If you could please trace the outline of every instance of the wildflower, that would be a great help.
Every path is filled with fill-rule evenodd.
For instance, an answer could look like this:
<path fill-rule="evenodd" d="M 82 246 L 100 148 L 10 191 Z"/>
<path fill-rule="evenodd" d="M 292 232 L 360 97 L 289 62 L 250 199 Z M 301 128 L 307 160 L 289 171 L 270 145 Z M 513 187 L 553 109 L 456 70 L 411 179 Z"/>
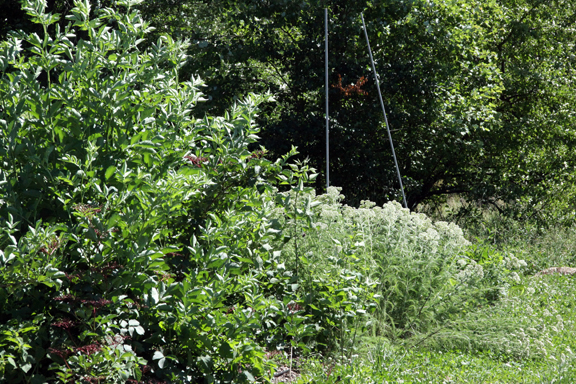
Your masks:
<path fill-rule="evenodd" d="M 74 296 L 70 294 L 66 294 L 58 297 L 56 297 L 52 300 L 57 301 L 58 301 L 70 303 L 74 302 L 77 300 Z"/>
<path fill-rule="evenodd" d="M 519 281 L 520 283 L 520 278 L 518 274 L 516 272 L 512 272 L 509 276 L 512 281 L 513 279 L 513 281 L 518 283 Z"/>
<path fill-rule="evenodd" d="M 341 195 L 340 192 L 343 189 L 340 187 L 328 187 L 327 192 L 324 196 L 328 197 L 328 203 L 331 204 L 336 204 L 342 200 L 344 199 L 344 195 Z"/>
<path fill-rule="evenodd" d="M 560 330 L 563 330 L 564 328 L 564 324 L 563 319 L 561 315 L 557 315 L 556 318 L 558 322 L 557 324 L 557 328 Z"/>
<path fill-rule="evenodd" d="M 323 205 L 321 209 L 320 216 L 322 219 L 331 221 L 334 220 L 338 220 L 342 215 L 339 208 L 335 206 L 325 205 Z"/>
<path fill-rule="evenodd" d="M 257 150 L 253 152 L 252 153 L 248 158 L 248 160 L 255 159 L 253 158 L 259 159 L 263 158 L 265 156 L 266 152 L 262 150 Z"/>
<path fill-rule="evenodd" d="M 303 307 L 297 303 L 293 301 L 291 301 L 287 306 L 288 310 L 289 308 L 289 313 L 292 314 L 296 313 L 304 309 L 303 308 Z"/>
<path fill-rule="evenodd" d="M 79 279 L 84 275 L 79 273 L 75 274 L 68 274 L 66 271 L 65 274 L 66 278 L 70 281 L 74 281 Z"/>
<path fill-rule="evenodd" d="M 122 335 L 116 334 L 112 336 L 108 335 L 104 337 L 108 345 L 112 346 L 116 346 L 122 344 L 126 339 L 130 339 L 131 337 L 127 335 Z"/>
<path fill-rule="evenodd" d="M 517 269 L 528 266 L 527 265 L 527 263 L 523 260 L 516 258 L 513 254 L 509 254 L 508 258 L 505 259 L 505 263 L 507 268 L 512 269 Z"/>
<path fill-rule="evenodd" d="M 208 158 L 204 157 L 198 157 L 194 155 L 187 155 L 189 156 L 184 156 L 184 158 L 199 168 L 201 168 L 203 164 L 209 160 Z"/>
<path fill-rule="evenodd" d="M 457 279 L 461 281 L 465 281 L 474 278 L 483 278 L 484 272 L 483 267 L 475 262 L 474 260 L 470 260 L 470 263 L 466 265 L 466 267 L 456 275 Z"/>
<path fill-rule="evenodd" d="M 96 308 L 100 308 L 107 305 L 112 303 L 112 301 L 104 299 L 100 299 L 98 300 L 81 300 L 82 303 L 85 304 L 92 306 Z"/>
<path fill-rule="evenodd" d="M 50 354 L 58 356 L 63 359 L 65 360 L 71 353 L 72 352 L 68 349 L 63 349 L 49 348 L 48 351 Z"/>
<path fill-rule="evenodd" d="M 373 202 L 368 200 L 362 200 L 360 204 L 360 208 L 370 209 L 376 206 L 376 203 Z"/>

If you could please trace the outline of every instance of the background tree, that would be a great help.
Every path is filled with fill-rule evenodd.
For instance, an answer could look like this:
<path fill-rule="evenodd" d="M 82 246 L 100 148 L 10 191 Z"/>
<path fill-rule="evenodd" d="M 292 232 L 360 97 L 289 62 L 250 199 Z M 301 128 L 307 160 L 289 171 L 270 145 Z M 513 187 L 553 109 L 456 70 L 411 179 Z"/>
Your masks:
<path fill-rule="evenodd" d="M 272 91 L 277 101 L 266 106 L 258 119 L 263 128 L 259 144 L 269 148 L 271 157 L 279 157 L 296 144 L 302 159 L 308 157 L 316 170 L 325 170 L 324 135 L 323 8 L 330 8 L 331 184 L 341 186 L 349 204 L 357 204 L 364 198 L 380 203 L 400 196 L 358 15 L 364 12 L 406 188 L 410 207 L 455 193 L 474 201 L 488 202 L 507 209 L 523 207 L 533 215 L 553 202 L 566 210 L 571 206 L 574 165 L 573 113 L 574 39 L 575 4 L 566 0 L 479 1 L 471 0 L 408 3 L 392 0 L 352 2 L 338 1 L 198 1 L 154 0 L 139 5 L 142 13 L 157 29 L 147 40 L 153 43 L 161 33 L 191 39 L 190 58 L 180 73 L 182 79 L 196 73 L 206 79 L 208 102 L 195 110 L 194 115 L 219 114 L 248 91 Z M 16 9 L 6 28 L 33 28 Z M 48 9 L 60 13 L 71 6 L 66 1 L 49 1 Z M 363 78 L 368 79 L 357 92 L 345 92 L 346 88 Z M 322 192 L 326 179 L 318 177 L 316 189 Z M 104 6 L 103 1 L 92 1 L 95 9 Z"/>
<path fill-rule="evenodd" d="M 342 186 L 349 203 L 356 204 L 364 198 L 381 203 L 399 196 L 389 149 L 359 18 L 360 13 L 364 12 L 385 99 L 411 208 L 436 196 L 456 193 L 487 203 L 523 201 L 532 207 L 548 195 L 565 196 L 573 174 L 573 92 L 569 91 L 573 78 L 575 5 L 568 1 L 478 1 L 472 0 L 427 2 L 377 1 L 368 2 L 324 1 L 246 1 L 179 2 L 147 1 L 142 11 L 159 27 L 192 39 L 191 53 L 194 58 L 184 69 L 185 73 L 198 73 L 207 79 L 209 101 L 201 112 L 219 112 L 247 90 L 271 90 L 278 100 L 269 106 L 259 118 L 264 127 L 261 142 L 277 157 L 292 145 L 297 145 L 303 158 L 308 156 L 317 169 L 324 170 L 324 114 L 323 9 L 328 6 L 330 14 L 331 184 Z M 358 82 L 363 77 L 367 79 L 360 92 L 342 92 L 345 87 Z M 321 191 L 326 180 L 319 177 L 316 186 Z"/>

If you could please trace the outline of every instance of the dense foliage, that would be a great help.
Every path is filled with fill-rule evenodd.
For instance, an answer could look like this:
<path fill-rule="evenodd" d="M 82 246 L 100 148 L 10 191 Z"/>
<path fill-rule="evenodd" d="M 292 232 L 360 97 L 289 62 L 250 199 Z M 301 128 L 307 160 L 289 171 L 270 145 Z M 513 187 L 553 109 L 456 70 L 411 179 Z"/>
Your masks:
<path fill-rule="evenodd" d="M 277 157 L 296 144 L 303 158 L 309 157 L 316 169 L 324 171 L 324 7 L 329 9 L 331 148 L 331 185 L 342 186 L 348 202 L 356 206 L 365 198 L 380 204 L 400 196 L 359 15 L 364 13 L 404 180 L 410 207 L 450 193 L 509 209 L 525 207 L 533 217 L 560 204 L 564 216 L 573 204 L 574 147 L 574 50 L 576 10 L 574 1 L 509 0 L 409 1 L 256 1 L 168 2 L 158 0 L 145 3 L 142 8 L 153 24 L 178 35 L 191 38 L 194 44 L 188 49 L 196 59 L 188 63 L 183 71 L 200 74 L 207 82 L 209 100 L 200 111 L 219 111 L 248 90 L 271 90 L 279 102 L 266 107 L 260 119 L 263 129 L 261 142 Z M 318 177 L 316 191 L 324 191 L 325 179 Z"/>
<path fill-rule="evenodd" d="M 200 380 L 243 381 L 265 373 L 263 359 L 266 340 L 276 334 L 285 341 L 290 331 L 271 326 L 283 324 L 290 315 L 282 288 L 261 286 L 277 268 L 276 256 L 266 244 L 275 236 L 266 217 L 270 200 L 266 181 L 283 163 L 272 164 L 246 148 L 258 130 L 254 125 L 255 108 L 266 96 L 250 96 L 223 117 L 194 120 L 189 112 L 200 98 L 198 79 L 179 83 L 177 72 L 184 59 L 183 44 L 163 35 L 148 51 L 137 48 L 150 26 L 134 11 L 122 14 L 104 8 L 92 19 L 89 2 L 77 2 L 63 31 L 57 25 L 53 35 L 46 32 L 59 16 L 45 13 L 43 1 L 26 3 L 26 10 L 45 32 L 2 42 L 1 114 L 2 212 L 0 311 L 2 330 L 2 376 L 10 382 L 50 380 L 100 382 Z M 133 2 L 122 3 L 129 9 Z"/>
<path fill-rule="evenodd" d="M 572 220 L 574 197 L 573 119 L 574 37 L 575 11 L 573 1 L 508 0 L 412 1 L 381 0 L 376 2 L 316 1 L 296 2 L 274 1 L 175 1 L 153 0 L 137 6 L 156 29 L 142 43 L 149 46 L 166 31 L 176 38 L 192 39 L 187 51 L 192 58 L 179 70 L 185 79 L 198 74 L 209 84 L 205 91 L 208 100 L 192 112 L 199 119 L 207 112 L 218 115 L 249 92 L 272 92 L 277 102 L 264 104 L 257 121 L 263 128 L 259 141 L 250 148 L 267 147 L 271 158 L 280 158 L 295 144 L 299 149 L 301 159 L 308 157 L 321 176 L 316 180 L 316 192 L 324 191 L 324 101 L 323 10 L 328 7 L 330 18 L 330 108 L 332 117 L 331 146 L 332 185 L 342 186 L 348 203 L 358 206 L 361 200 L 370 199 L 380 204 L 400 196 L 359 17 L 363 11 L 373 49 L 411 209 L 423 202 L 443 201 L 444 196 L 457 193 L 470 201 L 491 204 L 504 213 L 537 219 Z M 4 6 L 10 13 L 0 37 L 11 28 L 40 32 L 22 13 L 15 12 L 13 1 Z M 72 5 L 65 1 L 49 0 L 48 8 L 65 14 Z M 90 0 L 95 9 L 116 5 L 110 0 Z"/>
<path fill-rule="evenodd" d="M 391 202 L 380 207 L 365 199 L 358 209 L 345 205 L 337 187 L 317 195 L 310 185 L 317 177 L 309 163 L 289 160 L 298 154 L 294 147 L 272 162 L 264 148 L 254 151 L 260 129 L 256 123 L 258 107 L 273 101 L 270 94 L 250 94 L 230 106 L 222 115 L 197 117 L 204 84 L 197 76 L 181 81 L 182 68 L 193 59 L 187 56 L 188 43 L 160 33 L 154 43 L 147 39 L 152 30 L 135 7 L 139 0 L 120 0 L 114 8 L 92 8 L 89 0 L 77 0 L 65 19 L 48 11 L 44 0 L 26 0 L 23 9 L 37 26 L 28 32 L 13 32 L 0 47 L 0 382 L 234 383 L 270 380 L 276 366 L 271 357 L 279 352 L 291 357 L 312 351 L 350 357 L 361 333 L 397 340 L 425 338 L 455 326 L 457 314 L 504 298 L 526 264 L 511 255 L 486 253 L 470 247 L 457 225 L 433 221 Z M 509 353 L 520 356 L 527 350 L 518 347 Z M 446 336 L 437 343 L 453 342 Z"/>

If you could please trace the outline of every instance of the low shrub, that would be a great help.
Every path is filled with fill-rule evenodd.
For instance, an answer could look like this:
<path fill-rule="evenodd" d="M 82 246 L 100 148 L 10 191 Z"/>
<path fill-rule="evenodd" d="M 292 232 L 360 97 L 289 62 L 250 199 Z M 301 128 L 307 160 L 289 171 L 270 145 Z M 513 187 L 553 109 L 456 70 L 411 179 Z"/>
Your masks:
<path fill-rule="evenodd" d="M 286 200 L 290 198 L 294 207 L 286 210 L 306 213 L 311 228 L 303 228 L 290 216 L 281 219 L 285 234 L 276 246 L 281 247 L 283 260 L 294 269 L 300 268 L 300 282 L 306 292 L 316 292 L 319 284 L 336 287 L 348 281 L 362 282 L 350 295 L 363 302 L 366 308 L 374 308 L 366 318 L 374 335 L 384 335 L 394 338 L 425 332 L 449 318 L 453 314 L 474 303 L 483 287 L 484 271 L 481 265 L 467 254 L 469 243 L 456 225 L 443 222 L 433 222 L 424 214 L 411 213 L 393 201 L 380 208 L 365 200 L 358 209 L 342 205 L 338 188 L 330 187 L 326 195 L 316 196 L 312 192 L 299 196 L 285 192 Z"/>

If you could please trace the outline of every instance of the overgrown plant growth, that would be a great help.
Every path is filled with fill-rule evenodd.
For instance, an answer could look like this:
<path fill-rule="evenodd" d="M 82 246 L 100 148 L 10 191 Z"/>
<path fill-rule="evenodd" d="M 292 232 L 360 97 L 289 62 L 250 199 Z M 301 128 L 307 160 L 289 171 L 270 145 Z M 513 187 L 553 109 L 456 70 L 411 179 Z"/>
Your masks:
<path fill-rule="evenodd" d="M 222 117 L 193 120 L 189 110 L 201 99 L 199 79 L 179 83 L 177 72 L 185 60 L 184 44 L 164 35 L 148 50 L 139 50 L 138 45 L 150 28 L 131 7 L 135 1 L 119 2 L 128 10 L 124 15 L 105 8 L 93 14 L 88 1 L 74 3 L 67 28 L 49 33 L 58 17 L 44 13 L 45 1 L 28 1 L 24 8 L 44 29 L 45 35 L 14 36 L 2 43 L 0 97 L 2 183 L 0 312 L 2 328 L 1 376 L 9 382 L 125 382 L 198 381 L 243 382 L 268 374 L 264 356 L 267 341 L 279 333 L 274 326 L 288 321 L 282 309 L 283 290 L 262 285 L 280 264 L 267 244 L 272 237 L 266 215 L 272 205 L 269 180 L 284 165 L 282 160 L 273 164 L 246 149 L 257 133 L 254 121 L 256 106 L 268 97 L 251 95 Z"/>
<path fill-rule="evenodd" d="M 295 269 L 302 265 L 299 282 L 310 296 L 325 292 L 324 303 L 336 300 L 343 308 L 338 312 L 318 311 L 318 315 L 346 333 L 339 336 L 339 341 L 353 348 L 356 337 L 360 335 L 384 336 L 395 341 L 409 337 L 417 342 L 423 338 L 458 336 L 459 327 L 452 322 L 463 312 L 473 311 L 480 306 L 491 304 L 508 294 L 508 290 L 516 284 L 527 263 L 510 253 L 493 252 L 469 243 L 458 226 L 443 221 L 433 222 L 425 214 L 412 213 L 394 201 L 381 207 L 365 200 L 358 209 L 341 204 L 344 198 L 336 187 L 330 187 L 326 195 L 315 196 L 314 192 L 304 193 L 288 192 L 284 195 L 293 202 L 288 212 L 295 212 L 305 216 L 313 228 L 304 231 L 295 224 L 292 215 L 284 215 L 284 236 L 278 244 L 287 263 Z M 364 313 L 364 308 L 356 307 L 360 303 L 371 310 L 360 320 L 355 314 Z"/>
<path fill-rule="evenodd" d="M 309 186 L 317 176 L 307 163 L 290 164 L 295 148 L 274 163 L 266 159 L 266 150 L 249 151 L 260 129 L 254 124 L 259 105 L 272 97 L 250 94 L 219 117 L 192 118 L 192 111 L 202 99 L 200 78 L 180 81 L 177 70 L 189 59 L 184 53 L 187 43 L 164 36 L 145 50 L 139 46 L 151 28 L 133 8 L 137 0 L 118 1 L 124 13 L 107 8 L 92 10 L 88 0 L 76 1 L 64 29 L 55 24 L 59 17 L 45 12 L 45 0 L 26 0 L 23 8 L 44 31 L 42 35 L 15 33 L 0 45 L 0 356 L 0 382 L 162 383 L 235 383 L 271 380 L 276 364 L 268 358 L 279 351 L 292 359 L 312 351 L 349 359 L 365 335 L 418 342 L 456 343 L 445 330 L 454 330 L 458 314 L 494 302 L 507 294 L 525 264 L 508 254 L 485 254 L 470 247 L 457 226 L 412 213 L 393 202 L 380 207 L 366 201 L 358 209 L 342 205 L 339 190 L 331 187 L 325 195 L 316 196 Z"/>
<path fill-rule="evenodd" d="M 76 2 L 64 31 L 53 25 L 58 16 L 45 13 L 44 1 L 26 1 L 25 10 L 43 27 L 44 36 L 15 34 L 1 45 L 1 133 L 0 160 L 2 164 L 0 263 L 1 373 L 7 382 L 203 382 L 244 382 L 271 375 L 265 352 L 290 346 L 298 351 L 321 336 L 330 339 L 336 332 L 320 324 L 302 309 L 298 270 L 287 270 L 280 251 L 271 246 L 281 231 L 269 217 L 276 209 L 276 191 L 269 182 L 287 177 L 296 194 L 302 191 L 304 181 L 313 179 L 309 171 L 287 170 L 280 173 L 294 151 L 273 164 L 264 158 L 264 151 L 248 152 L 248 145 L 255 141 L 258 129 L 254 122 L 257 105 L 270 97 L 253 95 L 232 107 L 224 117 L 191 118 L 190 111 L 201 98 L 199 79 L 180 82 L 176 73 L 187 57 L 183 54 L 185 44 L 163 35 L 153 47 L 142 51 L 138 45 L 150 28 L 131 7 L 134 1 L 119 2 L 128 10 L 124 15 L 107 8 L 92 12 L 89 1 Z M 302 220 L 287 208 L 286 217 Z M 309 301 L 310 306 L 321 307 L 319 301 Z"/>

